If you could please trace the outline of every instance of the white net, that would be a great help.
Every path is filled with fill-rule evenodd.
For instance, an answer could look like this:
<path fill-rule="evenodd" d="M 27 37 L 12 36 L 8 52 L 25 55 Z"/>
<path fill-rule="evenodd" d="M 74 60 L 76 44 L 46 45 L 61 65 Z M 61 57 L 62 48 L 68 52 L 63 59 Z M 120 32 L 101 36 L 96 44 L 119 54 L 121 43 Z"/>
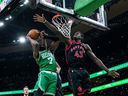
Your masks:
<path fill-rule="evenodd" d="M 67 38 L 71 38 L 70 33 L 71 35 L 71 28 L 73 21 L 74 20 L 72 20 L 68 17 L 67 17 L 60 15 L 55 15 L 52 19 L 52 23 L 56 26 L 61 33 L 61 34 Z"/>

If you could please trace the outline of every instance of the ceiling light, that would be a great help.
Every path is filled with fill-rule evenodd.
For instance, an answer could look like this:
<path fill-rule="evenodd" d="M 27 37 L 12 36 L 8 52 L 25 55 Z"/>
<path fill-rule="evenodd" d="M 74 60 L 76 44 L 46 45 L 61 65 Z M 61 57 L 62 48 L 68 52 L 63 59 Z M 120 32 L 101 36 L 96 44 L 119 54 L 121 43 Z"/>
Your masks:
<path fill-rule="evenodd" d="M 24 4 L 21 4 L 20 7 L 24 6 Z"/>
<path fill-rule="evenodd" d="M 10 14 L 9 19 L 12 19 L 12 16 Z"/>
<path fill-rule="evenodd" d="M 26 41 L 25 37 L 21 36 L 23 37 L 19 37 L 18 41 L 21 43 L 25 43 Z"/>
<path fill-rule="evenodd" d="M 25 5 L 29 3 L 29 0 L 25 0 L 24 2 L 24 6 Z"/>
<path fill-rule="evenodd" d="M 5 19 L 6 21 L 10 19 L 8 18 L 7 16 Z"/>
<path fill-rule="evenodd" d="M 12 19 L 12 16 L 10 15 L 4 19 L 7 21 L 9 20 Z"/>
<path fill-rule="evenodd" d="M 0 27 L 4 26 L 4 22 L 0 21 Z"/>

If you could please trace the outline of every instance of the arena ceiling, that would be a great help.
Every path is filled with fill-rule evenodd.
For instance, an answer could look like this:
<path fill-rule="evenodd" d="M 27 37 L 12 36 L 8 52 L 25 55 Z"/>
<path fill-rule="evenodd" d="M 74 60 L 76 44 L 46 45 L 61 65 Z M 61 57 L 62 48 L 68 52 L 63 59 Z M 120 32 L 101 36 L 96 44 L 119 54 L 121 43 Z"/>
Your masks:
<path fill-rule="evenodd" d="M 13 0 L 15 1 L 13 5 L 14 6 L 10 6 L 8 12 L 5 13 L 7 14 L 0 14 L 1 17 L 0 18 L 1 20 L 5 18 L 6 16 L 11 15 L 12 15 L 13 18 L 9 21 L 6 22 L 5 26 L 0 28 L 0 53 L 2 53 L 8 50 L 10 52 L 14 52 L 11 50 L 9 50 L 10 48 L 15 49 L 16 46 L 17 48 L 18 49 L 14 51 L 28 50 L 27 44 L 26 47 L 22 48 L 20 47 L 24 45 L 13 44 L 15 43 L 13 41 L 18 39 L 19 36 L 25 36 L 30 29 L 32 28 L 36 28 L 42 30 L 42 29 L 46 29 L 46 27 L 38 23 L 34 23 L 32 19 L 33 15 L 36 13 L 40 14 L 44 13 L 47 19 L 50 21 L 53 14 L 48 12 L 43 11 L 40 9 L 33 10 L 31 9 L 27 6 L 20 7 L 20 3 L 22 2 L 17 2 L 20 0 Z M 119 16 L 128 12 L 128 0 L 117 0 L 119 1 L 113 4 L 107 8 L 108 21 L 109 28 L 110 26 L 111 28 L 111 24 L 109 22 L 110 21 Z M 84 24 L 79 23 L 74 25 L 72 30 L 74 31 L 78 30 L 86 34 L 86 41 L 91 40 L 101 35 L 106 32 L 103 32 L 95 29 L 95 33 L 94 30 L 94 29 Z M 47 30 L 47 31 L 51 32 L 48 30 Z"/>

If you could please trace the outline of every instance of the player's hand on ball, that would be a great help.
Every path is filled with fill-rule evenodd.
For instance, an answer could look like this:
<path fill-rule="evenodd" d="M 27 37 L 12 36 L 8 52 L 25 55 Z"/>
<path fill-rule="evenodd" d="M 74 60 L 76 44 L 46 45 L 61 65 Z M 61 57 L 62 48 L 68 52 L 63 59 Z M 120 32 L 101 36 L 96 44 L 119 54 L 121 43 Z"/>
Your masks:
<path fill-rule="evenodd" d="M 28 39 L 30 38 L 29 33 L 26 35 L 27 40 Z"/>
<path fill-rule="evenodd" d="M 29 42 L 31 38 L 29 35 L 29 34 L 27 34 L 26 37 Z"/>
<path fill-rule="evenodd" d="M 112 76 L 113 78 L 121 76 L 120 75 L 120 74 L 114 70 L 112 70 L 108 72 L 108 75 Z"/>
<path fill-rule="evenodd" d="M 47 38 L 48 34 L 44 31 L 41 31 L 40 37 L 41 36 L 43 38 Z"/>
<path fill-rule="evenodd" d="M 33 16 L 34 22 L 44 23 L 46 20 L 43 14 L 41 15 L 43 16 L 41 16 L 37 14 L 36 14 Z"/>

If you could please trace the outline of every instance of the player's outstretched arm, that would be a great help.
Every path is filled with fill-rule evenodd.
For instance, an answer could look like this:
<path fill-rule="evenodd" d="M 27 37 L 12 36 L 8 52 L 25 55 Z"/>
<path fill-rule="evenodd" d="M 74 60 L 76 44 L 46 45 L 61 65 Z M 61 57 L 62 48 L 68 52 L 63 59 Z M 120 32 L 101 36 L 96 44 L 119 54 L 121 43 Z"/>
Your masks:
<path fill-rule="evenodd" d="M 41 17 L 39 14 L 35 14 L 33 17 L 34 22 L 37 22 L 42 23 L 47 26 L 50 30 L 55 31 L 55 32 L 58 31 L 56 27 L 50 23 L 45 19 L 44 15 L 43 13 Z"/>
<path fill-rule="evenodd" d="M 95 63 L 102 69 L 106 71 L 108 74 L 109 75 L 113 77 L 113 78 L 121 76 L 118 74 L 120 73 L 118 73 L 114 70 L 110 71 L 103 63 L 100 59 L 96 57 L 96 56 L 92 51 L 89 45 L 87 43 L 85 46 L 86 51 L 87 49 L 87 54 L 94 62 Z"/>
<path fill-rule="evenodd" d="M 41 17 L 39 14 L 35 14 L 33 17 L 35 23 L 36 22 L 42 23 L 53 32 L 56 34 L 60 41 L 67 43 L 66 44 L 70 43 L 68 42 L 68 38 L 66 38 L 61 34 L 62 33 L 58 31 L 58 30 L 54 25 L 47 21 L 43 14 L 42 15 Z"/>
<path fill-rule="evenodd" d="M 42 23 L 53 32 L 58 35 L 59 33 L 57 28 L 52 24 L 46 20 L 43 14 L 42 15 L 41 17 L 39 14 L 35 14 L 33 17 L 35 23 L 36 22 Z"/>

